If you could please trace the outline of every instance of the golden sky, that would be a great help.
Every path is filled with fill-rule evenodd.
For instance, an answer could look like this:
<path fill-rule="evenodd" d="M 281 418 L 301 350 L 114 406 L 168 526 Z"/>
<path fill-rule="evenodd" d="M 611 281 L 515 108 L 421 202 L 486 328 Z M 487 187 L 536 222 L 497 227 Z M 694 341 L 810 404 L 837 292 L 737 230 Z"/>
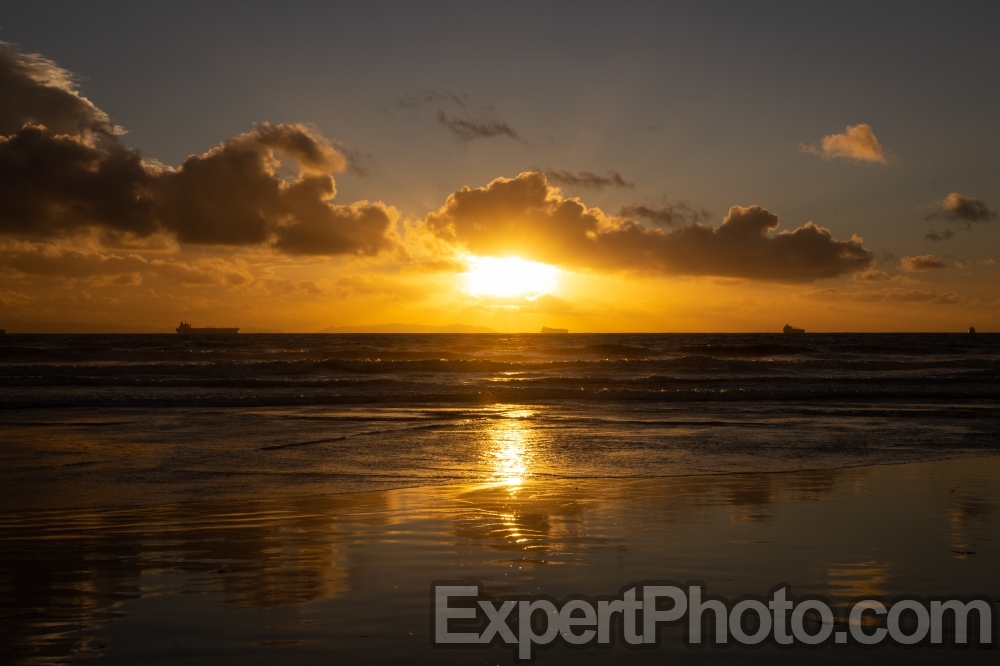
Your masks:
<path fill-rule="evenodd" d="M 48 57 L 0 42 L 0 325 L 13 330 L 39 322 L 109 323 L 139 329 L 171 330 L 178 322 L 294 332 L 388 323 L 485 326 L 501 332 L 537 331 L 542 325 L 584 331 L 779 331 L 786 322 L 814 331 L 951 331 L 1000 329 L 1000 270 L 995 264 L 996 214 L 981 194 L 952 181 L 908 202 L 918 223 L 896 247 L 892 225 L 867 222 L 875 213 L 814 223 L 793 191 L 772 199 L 794 201 L 793 218 L 762 198 L 741 193 L 712 212 L 687 197 L 653 196 L 635 186 L 643 167 L 557 169 L 530 163 L 539 140 L 464 95 L 420 88 L 395 98 L 387 123 L 420 113 L 470 160 L 477 145 L 499 142 L 527 152 L 523 168 L 477 163 L 467 176 L 449 175 L 453 187 L 416 187 L 387 177 L 378 196 L 357 200 L 337 193 L 341 179 L 366 178 L 375 160 L 313 124 L 307 113 L 291 122 L 268 122 L 265 117 L 171 165 L 129 144 L 128 128 L 84 95 L 86 83 Z M 902 171 L 908 146 L 883 145 L 877 126 L 851 119 L 779 148 L 797 168 L 874 179 Z"/>

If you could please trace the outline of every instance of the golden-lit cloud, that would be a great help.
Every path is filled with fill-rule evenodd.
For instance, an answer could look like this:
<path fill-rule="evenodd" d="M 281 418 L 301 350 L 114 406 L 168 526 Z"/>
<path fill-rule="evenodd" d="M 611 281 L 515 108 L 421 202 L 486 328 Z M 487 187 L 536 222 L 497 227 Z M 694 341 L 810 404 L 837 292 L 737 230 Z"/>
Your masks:
<path fill-rule="evenodd" d="M 188 261 L 171 258 L 148 258 L 140 254 L 66 248 L 52 243 L 15 241 L 0 244 L 0 269 L 11 279 L 27 277 L 82 281 L 100 284 L 114 283 L 132 285 L 142 284 L 144 277 L 157 277 L 169 283 L 183 285 L 234 285 L 248 282 L 253 279 L 245 265 L 218 257 L 202 257 Z"/>
<path fill-rule="evenodd" d="M 918 256 L 907 256 L 902 258 L 900 263 L 903 270 L 914 272 L 923 272 L 944 269 L 948 267 L 947 263 L 934 255 L 920 255 Z"/>
<path fill-rule="evenodd" d="M 803 299 L 821 301 L 849 301 L 861 303 L 932 303 L 942 305 L 952 305 L 962 303 L 966 300 L 955 292 L 950 291 L 939 294 L 924 288 L 911 289 L 899 288 L 891 288 L 871 290 L 832 288 L 811 289 L 798 295 Z"/>
<path fill-rule="evenodd" d="M 829 135 L 823 138 L 820 146 L 810 145 L 801 145 L 802 151 L 815 154 L 827 159 L 838 158 L 844 158 L 857 161 L 883 163 L 887 162 L 883 149 L 870 126 L 865 123 L 852 126 L 848 126 L 844 133 Z"/>
<path fill-rule="evenodd" d="M 450 195 L 442 208 L 426 217 L 424 227 L 431 234 L 477 256 L 515 256 L 548 264 L 596 270 L 624 270 L 672 275 L 709 275 L 792 282 L 808 282 L 868 268 L 874 258 L 857 237 L 842 242 L 834 239 L 829 231 L 810 222 L 797 229 L 770 234 L 778 228 L 778 216 L 758 206 L 734 206 L 718 229 L 698 222 L 670 231 L 648 227 L 628 218 L 608 216 L 598 208 L 588 208 L 578 198 L 564 198 L 558 189 L 550 187 L 543 173 L 526 171 L 515 178 L 498 178 L 484 187 L 474 189 L 467 187 Z"/>
<path fill-rule="evenodd" d="M 428 290 L 424 286 L 384 276 L 373 274 L 352 274 L 335 279 L 336 292 L 342 299 L 354 295 L 386 297 L 394 301 L 416 302 L 428 298 Z"/>

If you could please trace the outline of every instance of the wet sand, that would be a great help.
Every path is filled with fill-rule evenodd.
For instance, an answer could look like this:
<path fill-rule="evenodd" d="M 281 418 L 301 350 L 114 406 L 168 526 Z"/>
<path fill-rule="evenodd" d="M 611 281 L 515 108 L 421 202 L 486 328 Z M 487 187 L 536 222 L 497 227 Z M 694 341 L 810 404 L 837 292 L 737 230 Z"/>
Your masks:
<path fill-rule="evenodd" d="M 613 594 L 630 582 L 646 579 L 703 580 L 710 592 L 731 597 L 764 593 L 786 580 L 797 594 L 821 594 L 839 604 L 860 595 L 985 594 L 1000 600 L 1000 456 L 820 471 L 621 480 L 508 480 L 504 483 L 402 489 L 340 495 L 196 502 L 131 508 L 17 511 L 0 516 L 0 609 L 4 622 L 2 662 L 75 663 L 98 657 L 98 663 L 287 664 L 335 661 L 349 663 L 513 663 L 511 649 L 442 651 L 430 648 L 429 585 L 436 579 L 478 579 L 492 595 L 542 592 L 553 596 Z M 886 647 L 876 650 L 688 649 L 677 634 L 652 651 L 548 649 L 540 653 L 537 664 L 672 660 L 862 661 L 951 662 L 957 659 L 995 663 L 996 651 Z"/>

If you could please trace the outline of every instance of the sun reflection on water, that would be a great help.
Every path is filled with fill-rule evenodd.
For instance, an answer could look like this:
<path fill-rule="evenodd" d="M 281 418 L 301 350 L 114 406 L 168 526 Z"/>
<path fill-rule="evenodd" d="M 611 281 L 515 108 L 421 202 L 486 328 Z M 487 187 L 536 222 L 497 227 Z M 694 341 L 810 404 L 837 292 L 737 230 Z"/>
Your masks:
<path fill-rule="evenodd" d="M 527 422 L 533 413 L 529 410 L 511 410 L 503 413 L 503 418 L 491 424 L 486 434 L 487 457 L 492 471 L 492 481 L 513 488 L 520 486 L 530 475 L 531 460 L 530 429 Z"/>

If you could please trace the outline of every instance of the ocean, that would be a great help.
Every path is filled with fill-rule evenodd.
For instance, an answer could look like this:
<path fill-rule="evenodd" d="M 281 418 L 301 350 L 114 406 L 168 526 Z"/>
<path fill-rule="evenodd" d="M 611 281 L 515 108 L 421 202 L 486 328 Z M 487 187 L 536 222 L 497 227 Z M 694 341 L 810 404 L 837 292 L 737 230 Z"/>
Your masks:
<path fill-rule="evenodd" d="M 488 594 L 605 595 L 637 580 L 703 581 L 713 595 L 763 595 L 777 583 L 842 604 L 861 595 L 1000 595 L 1000 335 L 885 334 L 725 335 L 275 335 L 199 337 L 164 335 L 5 335 L 0 345 L 0 662 L 15 664 L 313 664 L 332 659 L 371 664 L 514 663 L 514 651 L 501 645 L 474 652 L 433 648 L 428 595 L 433 580 L 478 580 Z M 664 634 L 662 648 L 627 652 L 629 661 L 800 663 L 802 651 L 688 649 L 677 626 Z M 620 645 L 610 650 L 557 648 L 540 653 L 537 664 L 616 663 L 626 658 Z M 889 647 L 846 654 L 857 663 L 912 663 L 913 651 Z M 830 646 L 807 656 L 817 664 L 840 664 L 846 653 Z M 924 663 L 954 663 L 952 650 L 921 650 Z M 993 664 L 991 650 L 967 650 L 963 659 Z"/>
<path fill-rule="evenodd" d="M 217 497 L 349 492 L 424 485 L 484 482 L 509 478 L 626 478 L 833 468 L 989 454 L 1000 449 L 1000 336 L 985 334 L 572 334 L 568 335 L 408 334 L 316 335 L 243 334 L 234 336 L 120 335 L 6 335 L 0 339 L 0 412 L 3 416 L 5 482 L 0 497 L 4 507 L 129 505 Z"/>

